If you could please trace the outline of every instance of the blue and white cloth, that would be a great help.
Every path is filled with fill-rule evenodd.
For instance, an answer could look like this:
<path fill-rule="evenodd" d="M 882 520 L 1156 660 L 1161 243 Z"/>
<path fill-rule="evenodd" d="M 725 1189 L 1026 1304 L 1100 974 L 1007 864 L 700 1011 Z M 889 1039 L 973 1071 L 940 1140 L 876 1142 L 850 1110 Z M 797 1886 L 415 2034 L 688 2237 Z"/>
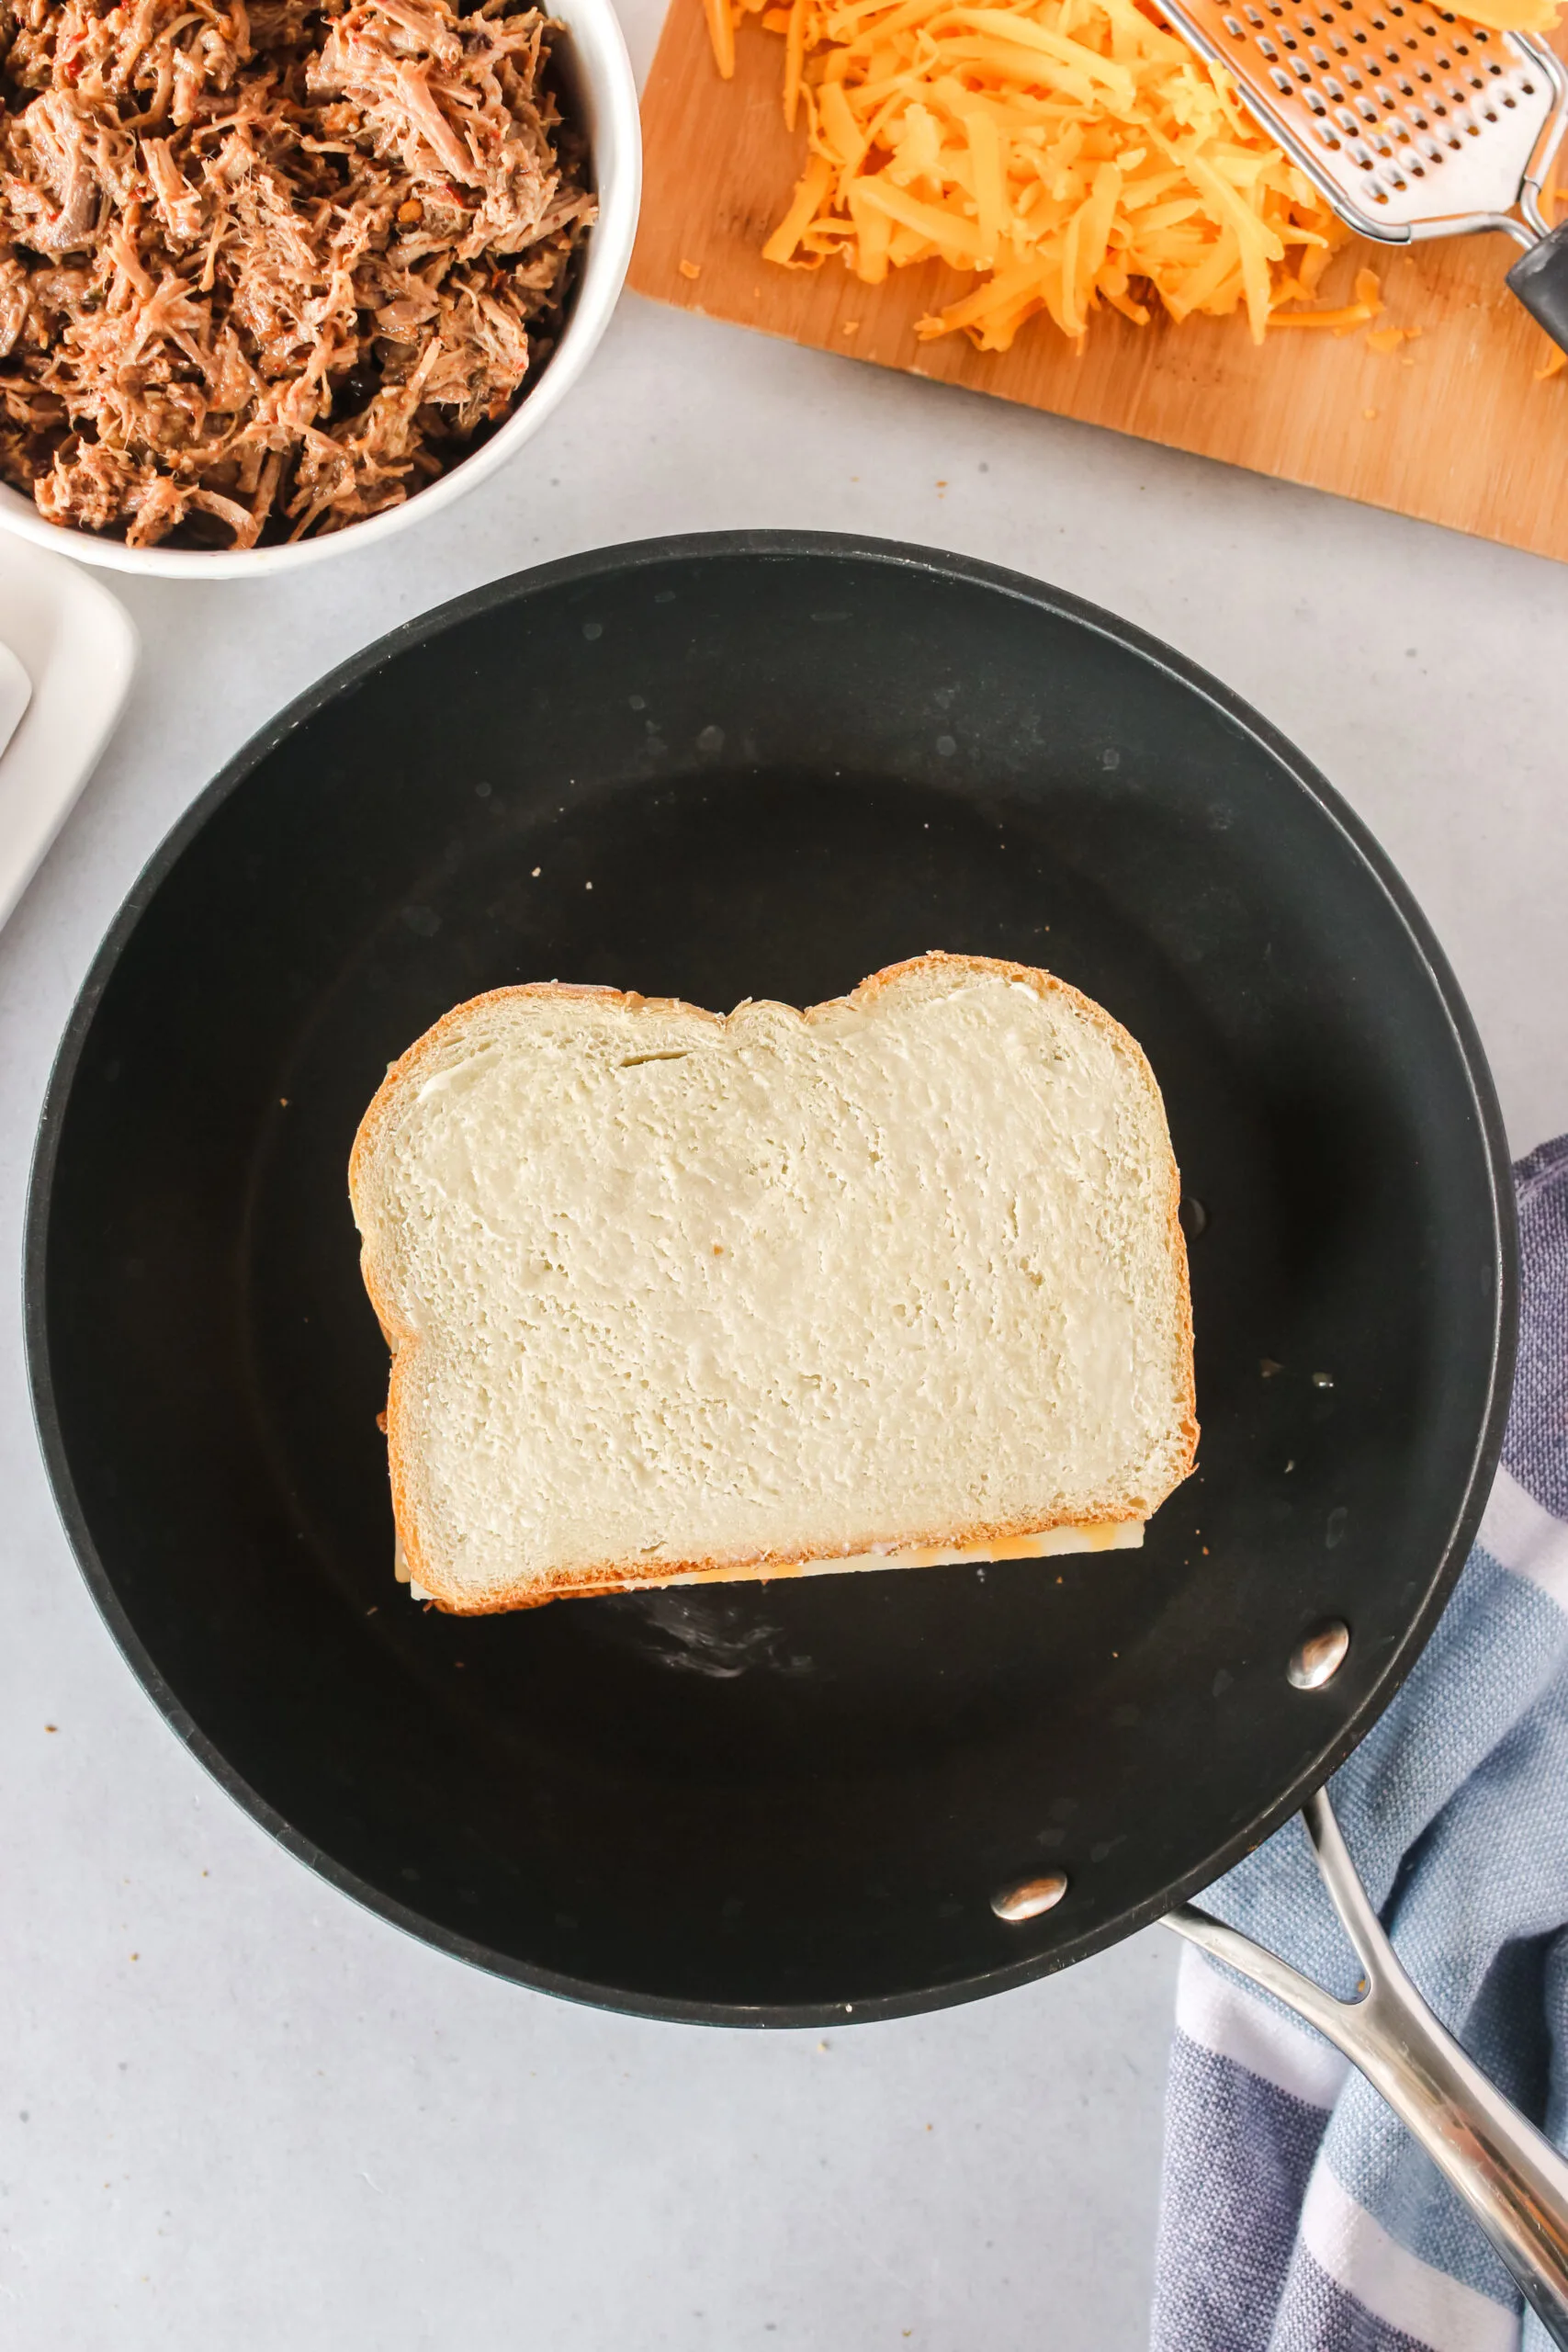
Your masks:
<path fill-rule="evenodd" d="M 1568 2149 L 1568 1136 L 1540 1148 L 1516 1169 L 1522 1246 L 1524 1329 L 1504 1457 L 1475 1546 L 1431 1642 L 1392 1706 L 1330 1784 L 1335 1810 L 1364 1883 L 1417 1988 L 1505 2094 Z M 1235 1975 L 1184 1947 L 1170 2073 L 1153 2335 L 1154 2352 L 1548 2352 L 1548 2338 L 1464 2208 L 1370 2086 L 1316 2034 Z M 1297 1821 L 1201 1895 L 1199 1901 L 1348 1997 L 1360 1974 Z"/>

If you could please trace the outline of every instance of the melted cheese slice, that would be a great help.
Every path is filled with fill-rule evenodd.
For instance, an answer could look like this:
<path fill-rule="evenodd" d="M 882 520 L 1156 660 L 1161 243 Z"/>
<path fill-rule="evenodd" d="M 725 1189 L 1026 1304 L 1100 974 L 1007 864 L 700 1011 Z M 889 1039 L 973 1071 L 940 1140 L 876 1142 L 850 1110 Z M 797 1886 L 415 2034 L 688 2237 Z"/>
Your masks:
<path fill-rule="evenodd" d="M 1134 1521 L 1065 1525 L 984 1544 L 955 1547 L 930 1546 L 882 1550 L 844 1556 L 818 1558 L 798 1564 L 719 1567 L 672 1577 L 653 1576 L 641 1582 L 632 1579 L 615 1589 L 624 1591 L 732 1581 L 766 1581 L 856 1571 L 973 1564 L 1135 1548 L 1143 1546 L 1145 1521 Z M 411 1576 L 400 1542 L 395 1547 L 394 1570 L 397 1580 L 408 1586 L 412 1597 L 422 1601 L 433 1598 Z"/>

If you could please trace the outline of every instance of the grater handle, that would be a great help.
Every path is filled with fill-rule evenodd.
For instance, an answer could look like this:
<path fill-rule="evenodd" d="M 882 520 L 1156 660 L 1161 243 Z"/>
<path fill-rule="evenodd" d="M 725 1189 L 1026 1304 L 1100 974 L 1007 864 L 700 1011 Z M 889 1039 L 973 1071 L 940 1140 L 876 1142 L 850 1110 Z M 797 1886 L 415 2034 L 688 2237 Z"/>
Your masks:
<path fill-rule="evenodd" d="M 1513 292 L 1548 334 L 1561 347 L 1568 351 L 1568 220 L 1563 221 L 1527 251 L 1507 273 L 1507 282 Z"/>

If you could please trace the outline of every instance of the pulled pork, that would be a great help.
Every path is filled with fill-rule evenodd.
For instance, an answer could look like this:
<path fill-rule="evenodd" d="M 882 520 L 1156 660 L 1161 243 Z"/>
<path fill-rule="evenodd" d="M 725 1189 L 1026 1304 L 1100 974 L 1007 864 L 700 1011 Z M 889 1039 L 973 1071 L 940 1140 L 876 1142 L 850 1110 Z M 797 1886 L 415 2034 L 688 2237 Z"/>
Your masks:
<path fill-rule="evenodd" d="M 175 534 L 182 544 L 239 546 L 333 530 L 402 501 L 454 461 L 508 411 L 553 338 L 573 250 L 593 215 L 581 142 L 564 128 L 545 78 L 551 26 L 536 8 L 489 0 L 468 11 L 434 0 L 0 0 L 0 472 L 53 521 L 148 546 Z"/>

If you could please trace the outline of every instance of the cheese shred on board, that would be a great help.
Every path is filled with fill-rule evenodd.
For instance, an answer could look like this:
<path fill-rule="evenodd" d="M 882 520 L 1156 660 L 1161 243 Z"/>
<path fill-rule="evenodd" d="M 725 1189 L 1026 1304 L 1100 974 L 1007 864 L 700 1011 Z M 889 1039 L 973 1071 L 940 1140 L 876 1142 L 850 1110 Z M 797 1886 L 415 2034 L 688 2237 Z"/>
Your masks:
<path fill-rule="evenodd" d="M 951 0 L 705 0 L 717 65 L 733 73 L 735 28 L 748 12 L 784 37 L 783 107 L 792 130 L 803 119 L 809 157 L 789 206 L 762 249 L 772 263 L 810 268 L 836 254 L 866 285 L 882 283 L 890 269 L 936 257 L 974 279 L 973 288 L 917 325 L 922 340 L 963 330 L 981 350 L 1006 351 L 1022 323 L 1043 309 L 1067 336 L 1080 339 L 1101 304 L 1145 325 L 1156 301 L 1174 319 L 1244 311 L 1257 341 L 1290 303 L 1311 303 L 1325 264 L 1347 233 L 1309 182 L 1250 119 L 1223 70 L 1212 69 L 1135 0 L 1017 0 L 1013 6 L 959 6 Z"/>

